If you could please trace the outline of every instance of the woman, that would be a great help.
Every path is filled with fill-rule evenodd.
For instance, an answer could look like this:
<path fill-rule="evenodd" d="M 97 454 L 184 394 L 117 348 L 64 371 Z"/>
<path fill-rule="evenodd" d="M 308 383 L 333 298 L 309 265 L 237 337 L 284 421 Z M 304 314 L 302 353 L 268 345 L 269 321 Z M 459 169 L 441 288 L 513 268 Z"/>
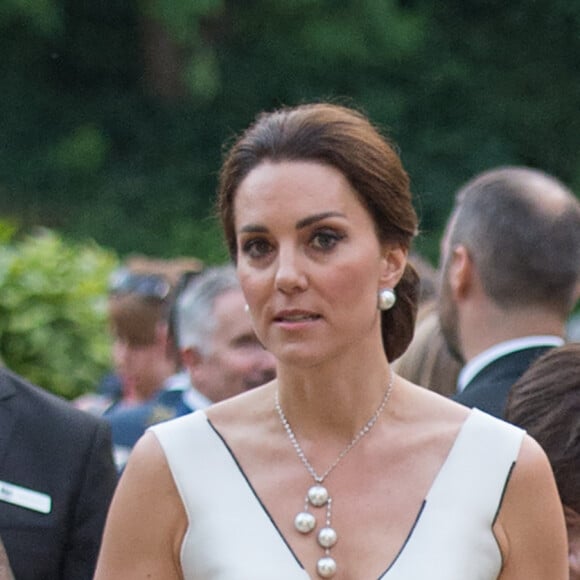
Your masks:
<path fill-rule="evenodd" d="M 567 576 L 565 531 L 554 480 L 544 453 L 520 430 L 405 381 L 391 372 L 390 363 L 405 350 L 412 336 L 417 296 L 417 277 L 407 263 L 407 253 L 417 227 L 407 177 L 394 150 L 363 116 L 353 110 L 317 103 L 261 115 L 229 151 L 220 176 L 219 208 L 224 230 L 258 337 L 277 359 L 277 379 L 253 391 L 187 417 L 152 428 L 137 445 L 112 504 L 96 579 L 124 578 L 290 580 L 312 578 L 457 579 L 563 579 Z"/>
<path fill-rule="evenodd" d="M 556 480 L 564 512 L 568 536 L 570 580 L 580 580 L 580 361 L 580 343 L 571 343 L 551 349 L 535 361 L 511 388 L 506 407 L 505 415 L 507 420 L 527 430 L 542 447 L 549 458 Z"/>

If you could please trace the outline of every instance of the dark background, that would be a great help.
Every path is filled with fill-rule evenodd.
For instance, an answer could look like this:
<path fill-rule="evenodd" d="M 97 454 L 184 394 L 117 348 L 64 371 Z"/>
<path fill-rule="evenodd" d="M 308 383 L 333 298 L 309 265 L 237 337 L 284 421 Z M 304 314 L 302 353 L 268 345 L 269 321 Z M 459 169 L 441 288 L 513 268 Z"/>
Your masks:
<path fill-rule="evenodd" d="M 440 236 L 455 190 L 477 172 L 496 165 L 526 164 L 552 173 L 580 192 L 580 3 L 567 0 L 270 0 L 38 0 L 0 0 L 0 215 L 25 232 L 37 224 L 52 228 L 72 239 L 91 239 L 121 255 L 137 252 L 166 257 L 188 254 L 216 263 L 225 257 L 219 231 L 211 215 L 223 143 L 247 126 L 258 111 L 310 100 L 329 99 L 360 107 L 396 141 L 411 177 L 423 231 L 416 246 L 435 264 Z"/>

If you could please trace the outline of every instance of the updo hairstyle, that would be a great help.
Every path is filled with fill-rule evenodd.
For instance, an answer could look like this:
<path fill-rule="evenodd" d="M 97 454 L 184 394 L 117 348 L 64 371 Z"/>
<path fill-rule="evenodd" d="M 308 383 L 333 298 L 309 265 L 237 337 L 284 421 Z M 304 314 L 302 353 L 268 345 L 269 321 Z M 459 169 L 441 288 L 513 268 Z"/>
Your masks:
<path fill-rule="evenodd" d="M 220 174 L 217 207 L 231 258 L 237 260 L 237 247 L 235 227 L 235 195 L 244 178 L 262 162 L 313 161 L 335 168 L 345 176 L 372 217 L 380 243 L 396 243 L 408 250 L 417 231 L 417 216 L 413 206 L 408 177 L 392 144 L 358 111 L 334 104 L 315 103 L 260 114 L 252 125 L 240 136 L 227 153 Z M 385 351 L 389 360 L 394 360 L 403 353 L 412 339 L 417 309 L 419 279 L 411 265 L 407 264 L 404 274 L 396 288 L 397 302 L 393 308 L 382 313 L 382 332 Z"/>

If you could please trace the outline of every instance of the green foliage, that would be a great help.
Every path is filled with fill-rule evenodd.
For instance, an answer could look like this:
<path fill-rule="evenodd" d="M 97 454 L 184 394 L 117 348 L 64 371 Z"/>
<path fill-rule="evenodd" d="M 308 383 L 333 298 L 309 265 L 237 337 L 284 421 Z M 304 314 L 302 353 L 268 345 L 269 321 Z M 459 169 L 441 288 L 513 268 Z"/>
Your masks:
<path fill-rule="evenodd" d="M 179 44 L 194 46 L 198 44 L 201 36 L 200 27 L 200 19 L 219 14 L 224 6 L 223 0 L 197 0 L 193 2 L 185 2 L 181 0 L 151 0 L 142 3 L 142 9 L 145 14 L 165 24 L 173 37 Z"/>
<path fill-rule="evenodd" d="M 76 127 L 71 134 L 64 137 L 56 143 L 50 153 L 50 161 L 63 172 L 86 174 L 90 175 L 102 167 L 106 156 L 108 147 L 107 140 L 100 130 L 93 125 L 88 124 Z"/>
<path fill-rule="evenodd" d="M 206 49 L 201 49 L 196 52 L 196 57 L 190 60 L 185 67 L 183 78 L 192 96 L 196 97 L 200 102 L 211 102 L 219 92 L 221 85 L 220 71 L 218 62 L 214 52 Z"/>
<path fill-rule="evenodd" d="M 523 164 L 546 170 L 580 192 L 580 3 L 561 0 L 445 0 L 435 3 L 418 0 L 105 0 L 97 2 L 77 0 L 3 0 L 0 4 L 0 73 L 2 77 L 0 139 L 4 146 L 0 161 L 0 216 L 13 215 L 28 225 L 44 225 L 78 239 L 89 237 L 124 254 L 137 251 L 162 256 L 193 254 L 209 264 L 223 255 L 223 242 L 217 228 L 209 227 L 222 144 L 245 127 L 260 110 L 327 98 L 360 107 L 396 141 L 411 179 L 422 227 L 417 247 L 435 263 L 439 240 L 456 189 L 475 173 L 496 165 Z"/>
<path fill-rule="evenodd" d="M 415 248 L 436 264 L 440 238 L 456 189 L 477 172 L 497 165 L 525 164 L 551 172 L 580 193 L 580 3 L 558 0 L 359 0 L 0 0 L 0 111 L 0 220 L 0 248 L 0 355 L 9 366 L 47 388 L 69 397 L 92 388 L 109 360 L 103 300 L 106 279 L 118 256 L 137 252 L 162 257 L 192 255 L 211 265 L 227 259 L 223 239 L 212 214 L 223 143 L 246 127 L 260 110 L 326 98 L 362 108 L 398 145 L 410 177 L 422 228 Z M 14 240 L 17 229 L 48 228 L 43 234 Z"/>
<path fill-rule="evenodd" d="M 18 226 L 16 224 L 6 220 L 0 220 L 0 244 L 4 244 L 10 242 L 13 238 L 18 230 Z"/>
<path fill-rule="evenodd" d="M 42 230 L 33 235 L 0 245 L 0 356 L 6 366 L 46 389 L 67 398 L 72 398 L 93 389 L 101 376 L 110 366 L 110 340 L 107 329 L 106 302 L 106 288 L 110 272 L 117 264 L 115 253 L 103 249 L 91 242 L 71 243 L 52 231 Z"/>
<path fill-rule="evenodd" d="M 62 30 L 62 16 L 57 3 L 55 0 L 3 0 L 0 3 L 0 23 L 6 23 L 23 22 L 40 33 L 49 37 Z"/>

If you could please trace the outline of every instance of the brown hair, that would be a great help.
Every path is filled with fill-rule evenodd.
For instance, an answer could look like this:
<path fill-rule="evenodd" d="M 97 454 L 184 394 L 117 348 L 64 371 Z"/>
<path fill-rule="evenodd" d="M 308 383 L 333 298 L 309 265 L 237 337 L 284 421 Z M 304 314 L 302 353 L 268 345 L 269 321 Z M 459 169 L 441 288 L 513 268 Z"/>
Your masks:
<path fill-rule="evenodd" d="M 507 420 L 522 427 L 542 446 L 550 461 L 563 504 L 569 506 L 580 514 L 580 343 L 572 343 L 552 349 L 536 360 L 512 387 L 508 399 L 505 415 Z"/>
<path fill-rule="evenodd" d="M 417 217 L 412 204 L 409 179 L 393 146 L 369 121 L 364 115 L 352 109 L 328 103 L 316 103 L 281 109 L 268 113 L 262 113 L 234 144 L 225 158 L 220 174 L 217 205 L 230 255 L 235 262 L 237 255 L 237 246 L 234 222 L 236 192 L 244 178 L 263 161 L 314 161 L 336 168 L 346 177 L 373 219 L 378 238 L 381 243 L 396 242 L 408 250 L 417 230 Z M 393 309 L 383 312 L 382 323 L 384 347 L 389 360 L 393 360 L 402 354 L 412 338 L 418 298 L 418 276 L 409 263 L 396 289 L 397 301 Z"/>
<path fill-rule="evenodd" d="M 152 344 L 155 340 L 157 328 L 165 319 L 167 308 L 165 302 L 142 297 L 132 293 L 109 296 L 109 317 L 111 329 L 114 334 L 133 346 L 146 346 Z"/>
<path fill-rule="evenodd" d="M 111 286 L 109 298 L 109 316 L 111 328 L 115 334 L 133 345 L 151 345 L 155 340 L 157 330 L 160 324 L 169 322 L 170 309 L 173 303 L 175 291 L 179 284 L 181 277 L 188 273 L 199 273 L 203 267 L 203 263 L 196 258 L 184 257 L 169 259 L 162 259 L 139 255 L 132 255 L 127 258 L 122 267 L 113 274 L 113 278 L 121 272 L 126 279 L 132 276 L 147 278 L 162 281 L 166 286 L 166 294 L 154 295 L 141 292 L 138 286 L 134 287 L 130 284 L 118 290 Z"/>

